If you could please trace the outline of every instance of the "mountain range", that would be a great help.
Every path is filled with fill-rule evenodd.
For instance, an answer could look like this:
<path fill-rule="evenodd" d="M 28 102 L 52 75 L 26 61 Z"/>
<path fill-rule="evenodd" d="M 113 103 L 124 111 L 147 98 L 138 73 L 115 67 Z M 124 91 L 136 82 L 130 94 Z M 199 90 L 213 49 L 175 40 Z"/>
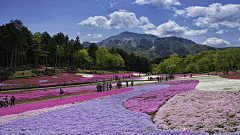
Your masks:
<path fill-rule="evenodd" d="M 133 52 L 135 55 L 148 58 L 149 59 L 153 59 L 159 57 L 166 57 L 174 53 L 176 53 L 182 56 L 185 55 L 191 54 L 192 55 L 208 50 L 215 50 L 213 51 L 223 50 L 227 48 L 217 48 L 205 45 L 196 44 L 196 43 L 190 40 L 179 37 L 167 37 L 161 38 L 153 35 L 147 34 L 140 34 L 126 31 L 124 32 L 119 34 L 115 36 L 112 36 L 102 41 L 97 43 L 97 46 L 104 46 L 109 49 L 113 47 L 115 48 L 119 48 L 129 53 Z M 88 47 L 90 43 L 84 41 L 83 45 Z"/>

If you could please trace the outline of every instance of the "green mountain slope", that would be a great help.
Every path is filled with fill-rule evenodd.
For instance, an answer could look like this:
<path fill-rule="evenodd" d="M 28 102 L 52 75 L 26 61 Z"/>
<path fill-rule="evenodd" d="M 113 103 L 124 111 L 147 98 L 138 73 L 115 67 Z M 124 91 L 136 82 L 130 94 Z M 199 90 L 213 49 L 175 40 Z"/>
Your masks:
<path fill-rule="evenodd" d="M 191 54 L 193 55 L 199 53 L 203 51 L 210 50 L 218 51 L 219 50 L 224 50 L 227 48 L 216 48 L 204 45 L 201 45 L 197 44 L 190 40 L 178 37 L 167 37 L 161 38 L 151 35 L 144 34 L 140 34 L 128 32 L 124 32 L 120 34 L 115 36 L 112 36 L 98 43 L 99 46 L 104 46 L 109 49 L 113 47 L 115 48 L 119 48 L 129 53 L 133 52 L 135 55 L 145 57 L 150 60 L 159 57 L 166 57 L 174 53 L 176 53 L 182 56 L 185 55 Z"/>

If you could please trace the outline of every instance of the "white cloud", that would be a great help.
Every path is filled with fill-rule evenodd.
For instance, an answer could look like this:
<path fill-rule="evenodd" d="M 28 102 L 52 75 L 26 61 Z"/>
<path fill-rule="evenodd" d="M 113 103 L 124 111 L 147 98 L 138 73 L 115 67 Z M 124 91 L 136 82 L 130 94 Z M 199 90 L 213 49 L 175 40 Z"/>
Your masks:
<path fill-rule="evenodd" d="M 186 13 L 186 11 L 184 10 L 178 10 L 174 8 L 175 14 L 178 15 L 182 15 Z"/>
<path fill-rule="evenodd" d="M 98 43 L 100 41 L 90 41 L 90 43 Z"/>
<path fill-rule="evenodd" d="M 141 24 L 148 23 L 149 23 L 149 21 L 147 17 L 142 16 L 142 17 L 139 18 Z"/>
<path fill-rule="evenodd" d="M 204 17 L 199 17 L 199 18 L 194 20 L 194 24 L 199 27 L 203 27 L 201 28 L 206 27 L 218 29 L 219 27 L 220 26 L 216 23 L 211 23 L 211 19 L 207 17 L 203 18 Z"/>
<path fill-rule="evenodd" d="M 174 3 L 172 4 L 175 5 L 180 6 L 182 4 L 178 1 L 177 1 Z"/>
<path fill-rule="evenodd" d="M 227 47 L 232 45 L 228 42 L 222 39 L 219 39 L 215 37 L 210 37 L 212 38 L 208 38 L 205 42 L 203 42 L 204 45 L 208 45 L 220 47 Z"/>
<path fill-rule="evenodd" d="M 235 27 L 240 26 L 240 4 L 231 4 L 223 5 L 219 3 L 213 3 L 207 7 L 195 6 L 186 8 L 186 16 L 189 17 L 197 18 L 198 19 L 194 19 L 194 24 L 200 27 L 205 27 L 214 28 L 218 29 L 220 24 L 228 27 Z M 176 14 L 178 13 L 175 10 Z"/>
<path fill-rule="evenodd" d="M 78 23 L 78 25 L 81 25 L 87 27 L 98 27 L 109 28 L 109 20 L 106 19 L 108 18 L 101 16 L 93 16 L 95 17 L 90 17 L 86 20 L 81 21 L 83 22 Z"/>
<path fill-rule="evenodd" d="M 93 35 L 97 38 L 99 38 L 103 36 L 100 34 L 95 34 L 97 35 Z"/>
<path fill-rule="evenodd" d="M 76 33 L 79 35 L 80 35 L 80 32 Z"/>
<path fill-rule="evenodd" d="M 240 31 L 240 28 L 237 29 Z"/>
<path fill-rule="evenodd" d="M 112 13 L 109 15 L 110 19 L 110 27 L 113 27 L 118 29 L 121 28 L 128 28 L 137 27 L 140 22 L 138 20 L 135 15 L 135 13 L 131 12 L 126 12 L 128 11 L 119 10 L 121 11 L 116 11 Z"/>
<path fill-rule="evenodd" d="M 118 4 L 120 2 L 109 2 L 109 6 L 112 8 Z"/>
<path fill-rule="evenodd" d="M 146 25 L 140 26 L 138 27 L 143 28 L 141 29 L 145 32 L 151 30 L 156 29 L 156 26 L 151 23 L 147 23 Z"/>
<path fill-rule="evenodd" d="M 78 25 L 81 25 L 87 27 L 101 27 L 109 29 L 112 28 L 120 29 L 121 28 L 128 28 L 137 27 L 140 23 L 138 19 L 136 17 L 135 13 L 126 11 L 127 10 L 119 10 L 114 12 L 109 15 L 110 19 L 108 20 L 106 17 L 100 16 L 89 17 L 88 19 L 81 21 L 83 22 L 78 23 Z"/>
<path fill-rule="evenodd" d="M 240 37 L 238 40 L 240 41 Z"/>
<path fill-rule="evenodd" d="M 207 33 L 208 29 L 205 29 L 201 30 L 190 30 L 186 31 L 186 34 L 184 35 L 199 35 Z"/>
<path fill-rule="evenodd" d="M 95 38 L 99 38 L 103 36 L 101 34 L 97 34 L 93 33 L 95 34 L 87 34 L 87 37 Z"/>
<path fill-rule="evenodd" d="M 154 6 L 158 6 L 159 8 L 168 9 L 173 5 L 178 5 L 178 6 L 182 4 L 177 0 L 135 0 L 135 1 L 134 3 L 142 5 L 147 4 L 152 4 Z"/>
<path fill-rule="evenodd" d="M 223 29 L 216 32 L 218 34 L 223 34 L 224 30 Z"/>
<path fill-rule="evenodd" d="M 208 31 L 207 29 L 201 30 L 188 30 L 188 28 L 186 27 L 182 27 L 178 25 L 178 24 L 171 20 L 170 20 L 166 23 L 164 23 L 160 25 L 154 29 L 149 30 L 144 27 L 144 26 L 142 27 L 144 32 L 148 34 L 151 34 L 161 36 L 178 36 L 182 37 L 180 36 L 191 35 L 198 35 L 206 33 Z M 149 28 L 153 28 L 155 27 L 151 27 Z"/>

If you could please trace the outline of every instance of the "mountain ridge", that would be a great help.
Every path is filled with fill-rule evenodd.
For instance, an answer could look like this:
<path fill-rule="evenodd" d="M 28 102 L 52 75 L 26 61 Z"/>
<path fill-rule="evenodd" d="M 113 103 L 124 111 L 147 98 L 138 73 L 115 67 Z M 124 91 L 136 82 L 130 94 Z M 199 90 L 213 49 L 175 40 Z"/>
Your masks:
<path fill-rule="evenodd" d="M 109 49 L 113 47 L 115 48 L 119 48 L 129 53 L 133 52 L 135 55 L 139 56 L 146 57 L 149 59 L 153 59 L 159 57 L 166 57 L 174 53 L 176 53 L 182 56 L 190 54 L 193 55 L 203 51 L 212 50 L 216 51 L 219 50 L 223 50 L 217 48 L 205 45 L 196 44 L 196 43 L 190 40 L 182 38 L 183 37 L 159 37 L 149 34 L 142 34 L 125 31 L 119 34 L 105 39 L 98 43 L 97 42 L 97 46 L 104 46 Z"/>

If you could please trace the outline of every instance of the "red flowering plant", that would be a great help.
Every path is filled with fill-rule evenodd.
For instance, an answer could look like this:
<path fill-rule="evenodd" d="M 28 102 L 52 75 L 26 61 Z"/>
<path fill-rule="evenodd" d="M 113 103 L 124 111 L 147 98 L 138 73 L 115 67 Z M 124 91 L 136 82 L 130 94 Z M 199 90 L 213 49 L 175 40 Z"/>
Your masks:
<path fill-rule="evenodd" d="M 133 75 L 133 73 L 112 74 L 93 75 L 89 77 L 83 77 L 84 74 L 79 75 L 75 74 L 67 73 L 59 73 L 52 76 L 48 76 L 36 78 L 22 79 L 6 80 L 1 83 L 0 84 L 2 87 L 2 89 L 17 88 L 24 88 L 27 84 L 31 84 L 33 86 L 31 87 L 42 86 L 46 86 L 62 84 L 80 83 L 89 82 L 102 81 L 107 80 L 113 77 L 113 75 L 118 75 L 119 77 Z"/>
<path fill-rule="evenodd" d="M 219 76 L 221 77 L 231 79 L 240 79 L 240 74 L 224 74 L 226 75 L 223 74 Z"/>

